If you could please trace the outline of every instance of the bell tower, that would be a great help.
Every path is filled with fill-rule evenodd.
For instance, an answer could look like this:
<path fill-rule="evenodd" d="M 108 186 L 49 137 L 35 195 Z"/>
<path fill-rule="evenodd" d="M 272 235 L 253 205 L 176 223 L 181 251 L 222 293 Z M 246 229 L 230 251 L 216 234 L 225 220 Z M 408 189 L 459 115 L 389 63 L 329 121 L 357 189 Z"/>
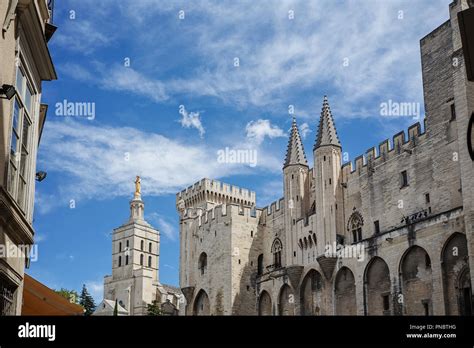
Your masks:
<path fill-rule="evenodd" d="M 112 275 L 104 278 L 104 299 L 116 301 L 128 311 L 129 315 L 146 315 L 147 306 L 156 298 L 156 288 L 159 278 L 159 262 L 160 236 L 159 231 L 153 228 L 144 218 L 144 203 L 141 196 L 141 179 L 137 176 L 135 182 L 135 190 L 133 198 L 130 202 L 130 216 L 127 222 L 113 231 L 112 236 Z"/>

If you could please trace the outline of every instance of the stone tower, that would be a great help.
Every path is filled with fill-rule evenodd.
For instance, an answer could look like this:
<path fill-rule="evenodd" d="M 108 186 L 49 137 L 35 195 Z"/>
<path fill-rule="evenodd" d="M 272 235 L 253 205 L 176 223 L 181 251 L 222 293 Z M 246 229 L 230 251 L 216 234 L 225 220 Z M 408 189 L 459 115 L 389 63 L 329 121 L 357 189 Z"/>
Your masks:
<path fill-rule="evenodd" d="M 285 228 L 286 234 L 285 239 L 286 245 L 285 260 L 281 261 L 288 266 L 296 263 L 296 256 L 292 251 L 296 250 L 297 236 L 293 231 L 298 220 L 306 217 L 309 201 L 308 191 L 309 183 L 309 168 L 301 139 L 295 118 L 293 118 L 290 137 L 288 144 L 286 156 L 283 169 L 284 189 L 284 200 L 285 208 L 288 212 L 285 216 Z"/>
<path fill-rule="evenodd" d="M 336 241 L 336 235 L 341 232 L 342 211 L 341 178 L 341 145 L 337 133 L 327 97 L 325 95 L 323 103 L 315 145 L 313 149 L 314 159 L 314 177 L 315 181 L 316 229 L 322 239 L 318 241 L 318 254 L 322 254 L 326 245 L 331 244 Z"/>
<path fill-rule="evenodd" d="M 159 232 L 144 220 L 144 203 L 141 196 L 140 180 L 137 176 L 135 195 L 130 202 L 130 218 L 125 224 L 114 230 L 112 238 L 112 275 L 105 277 L 104 292 L 104 299 L 113 300 L 117 299 L 119 304 L 127 310 L 130 315 L 146 315 L 147 305 L 156 298 L 156 286 L 159 278 L 159 255 L 160 237 Z"/>

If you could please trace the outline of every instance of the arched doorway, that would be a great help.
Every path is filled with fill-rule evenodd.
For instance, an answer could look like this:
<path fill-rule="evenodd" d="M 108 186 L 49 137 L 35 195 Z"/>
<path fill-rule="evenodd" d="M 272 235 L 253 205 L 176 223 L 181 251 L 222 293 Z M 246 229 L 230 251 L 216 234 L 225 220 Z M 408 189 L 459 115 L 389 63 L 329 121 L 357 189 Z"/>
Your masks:
<path fill-rule="evenodd" d="M 198 316 L 203 315 L 210 315 L 210 305 L 209 298 L 207 294 L 204 290 L 200 290 L 195 299 L 194 303 L 193 314 Z"/>
<path fill-rule="evenodd" d="M 262 316 L 268 316 L 273 314 L 272 311 L 272 301 L 270 296 L 267 291 L 263 291 L 260 296 L 259 298 L 258 309 L 258 314 Z"/>
<path fill-rule="evenodd" d="M 467 259 L 468 253 L 466 235 L 459 233 L 454 233 L 446 242 L 443 248 L 442 255 L 443 284 L 445 301 L 446 315 L 472 315 L 472 288 L 470 278 L 470 271 Z"/>
<path fill-rule="evenodd" d="M 387 265 L 385 261 L 379 257 L 373 257 L 366 268 L 364 276 L 365 290 L 365 306 L 367 315 L 385 315 L 390 314 L 392 308 L 391 304 L 392 300 L 390 292 L 391 290 L 391 285 L 388 265 Z"/>
<path fill-rule="evenodd" d="M 301 287 L 300 299 L 301 305 L 301 314 L 309 316 L 316 315 L 321 315 L 322 299 L 322 294 L 323 282 L 321 274 L 315 270 L 310 270 L 306 275 L 303 280 Z"/>
<path fill-rule="evenodd" d="M 335 291 L 334 295 L 335 305 L 335 309 L 336 315 L 357 315 L 356 306 L 355 279 L 353 274 L 350 269 L 346 267 L 342 267 L 338 272 L 335 279 Z"/>
<path fill-rule="evenodd" d="M 429 256 L 425 250 L 418 246 L 413 246 L 407 250 L 402 258 L 400 268 L 401 273 L 400 277 L 402 281 L 402 304 L 404 309 L 403 313 L 409 315 L 432 315 L 432 280 L 431 261 Z"/>
<path fill-rule="evenodd" d="M 295 315 L 295 300 L 294 295 L 292 290 L 288 284 L 285 284 L 281 289 L 279 299 L 279 315 L 287 316 L 288 315 Z"/>

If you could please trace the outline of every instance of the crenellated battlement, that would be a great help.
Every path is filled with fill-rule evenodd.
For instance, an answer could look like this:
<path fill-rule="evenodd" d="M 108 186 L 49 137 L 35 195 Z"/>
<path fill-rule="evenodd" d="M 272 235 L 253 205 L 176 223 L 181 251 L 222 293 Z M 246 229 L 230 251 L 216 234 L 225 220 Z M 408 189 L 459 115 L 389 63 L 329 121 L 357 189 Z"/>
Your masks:
<path fill-rule="evenodd" d="M 276 212 L 279 212 L 284 205 L 284 199 L 283 197 L 278 200 L 273 202 L 269 205 L 262 208 L 262 210 L 266 216 L 269 216 Z"/>
<path fill-rule="evenodd" d="M 231 219 L 233 217 L 239 216 L 257 219 L 262 211 L 262 209 L 258 209 L 249 207 L 242 207 L 237 204 L 223 204 L 213 207 L 205 212 L 202 208 L 190 208 L 186 209 L 184 213 L 183 218 L 187 218 L 196 219 L 198 227 L 209 227 L 209 225 L 216 221 L 227 219 Z"/>
<path fill-rule="evenodd" d="M 217 204 L 238 204 L 246 206 L 251 206 L 256 204 L 256 193 L 247 189 L 238 187 L 215 180 L 205 178 L 176 194 L 176 202 L 183 200 L 186 208 L 196 206 L 206 202 Z"/>
<path fill-rule="evenodd" d="M 421 124 L 418 122 L 408 128 L 407 137 L 405 131 L 401 131 L 393 136 L 392 141 L 390 139 L 386 139 L 379 144 L 378 149 L 375 147 L 370 148 L 363 154 L 356 157 L 355 158 L 354 162 L 350 161 L 342 165 L 342 170 L 343 178 L 347 180 L 354 175 L 360 175 L 374 170 L 374 168 L 405 152 L 411 153 L 412 150 L 425 138 L 426 134 L 421 128 Z M 424 124 L 424 130 L 426 127 L 426 118 Z"/>

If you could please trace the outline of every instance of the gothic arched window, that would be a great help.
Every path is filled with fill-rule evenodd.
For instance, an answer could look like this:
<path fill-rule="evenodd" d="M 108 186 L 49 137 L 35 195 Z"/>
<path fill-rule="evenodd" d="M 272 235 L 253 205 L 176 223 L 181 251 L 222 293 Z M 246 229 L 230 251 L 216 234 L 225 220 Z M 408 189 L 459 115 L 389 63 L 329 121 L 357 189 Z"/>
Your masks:
<path fill-rule="evenodd" d="M 148 267 L 150 267 L 151 269 L 152 265 L 152 258 L 150 255 L 148 258 Z"/>
<path fill-rule="evenodd" d="M 123 243 L 119 242 L 119 252 L 123 251 L 122 250 L 122 244 Z"/>
<path fill-rule="evenodd" d="M 277 238 L 278 239 L 275 239 L 272 245 L 272 249 L 271 249 L 274 259 L 274 267 L 276 268 L 280 268 L 281 266 L 281 257 L 282 245 L 281 240 Z"/>
<path fill-rule="evenodd" d="M 352 238 L 354 243 L 358 242 L 362 240 L 362 233 L 363 219 L 359 212 L 354 212 L 349 219 L 348 225 L 348 229 L 352 234 Z"/>
<path fill-rule="evenodd" d="M 144 242 L 145 241 L 141 240 L 141 249 L 143 252 L 144 248 Z"/>
<path fill-rule="evenodd" d="M 119 256 L 118 261 L 118 267 L 121 267 L 121 260 L 122 260 L 121 256 Z"/>
<path fill-rule="evenodd" d="M 153 252 L 152 251 L 152 244 L 150 241 L 149 246 L 149 253 Z"/>

